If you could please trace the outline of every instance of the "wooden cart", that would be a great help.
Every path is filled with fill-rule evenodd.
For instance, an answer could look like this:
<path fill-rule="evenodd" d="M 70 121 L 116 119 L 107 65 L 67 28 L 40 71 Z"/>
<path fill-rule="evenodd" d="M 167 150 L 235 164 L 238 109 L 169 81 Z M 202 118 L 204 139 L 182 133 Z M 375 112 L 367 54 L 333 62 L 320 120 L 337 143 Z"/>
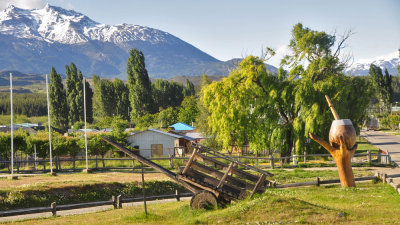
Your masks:
<path fill-rule="evenodd" d="M 211 207 L 218 205 L 223 205 L 228 203 L 232 200 L 236 201 L 252 195 L 256 193 L 262 193 L 271 184 L 265 177 L 272 176 L 272 174 L 258 168 L 248 165 L 228 156 L 196 143 L 192 143 L 193 151 L 185 166 L 180 168 L 180 173 L 177 174 L 126 148 L 103 136 L 104 140 L 131 157 L 156 170 L 163 173 L 183 186 L 194 194 L 191 200 L 191 207 L 195 209 Z"/>

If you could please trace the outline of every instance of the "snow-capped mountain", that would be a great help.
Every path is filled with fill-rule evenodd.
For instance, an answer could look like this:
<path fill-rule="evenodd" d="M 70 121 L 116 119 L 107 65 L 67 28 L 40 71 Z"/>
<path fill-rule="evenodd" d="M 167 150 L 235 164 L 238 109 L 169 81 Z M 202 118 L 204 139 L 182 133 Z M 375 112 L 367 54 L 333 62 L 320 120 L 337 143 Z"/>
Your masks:
<path fill-rule="evenodd" d="M 145 54 L 147 68 L 151 77 L 170 77 L 180 75 L 200 75 L 204 73 L 211 75 L 226 75 L 235 66 L 231 61 L 223 62 L 218 60 L 176 37 L 164 31 L 142 26 L 125 24 L 115 25 L 108 25 L 99 23 L 80 13 L 47 4 L 43 9 L 27 10 L 11 6 L 0 13 L 0 70 L 16 70 L 28 73 L 48 73 L 53 65 L 59 73 L 64 73 L 64 66 L 73 61 L 85 75 L 90 76 L 94 73 L 104 77 L 125 76 L 126 66 L 129 51 L 133 48 L 137 48 Z"/>
<path fill-rule="evenodd" d="M 345 71 L 351 75 L 368 75 L 369 71 L 370 65 L 373 64 L 383 69 L 381 70 L 387 69 L 390 75 L 397 75 L 398 73 L 397 67 L 399 64 L 399 53 L 398 51 L 385 55 L 369 59 L 360 59 Z"/>

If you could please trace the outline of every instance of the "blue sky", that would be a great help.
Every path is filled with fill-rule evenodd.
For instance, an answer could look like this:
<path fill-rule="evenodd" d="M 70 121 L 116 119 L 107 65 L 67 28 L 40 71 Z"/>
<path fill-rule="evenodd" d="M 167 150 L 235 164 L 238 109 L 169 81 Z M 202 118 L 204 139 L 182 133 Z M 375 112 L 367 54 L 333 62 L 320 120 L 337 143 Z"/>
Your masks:
<path fill-rule="evenodd" d="M 325 31 L 331 33 L 341 34 L 350 28 L 354 33 L 348 42 L 348 51 L 353 54 L 355 60 L 366 58 L 372 58 L 394 52 L 400 47 L 400 0 L 282 0 L 278 1 L 256 0 L 200 0 L 112 0 L 29 0 L 31 5 L 35 3 L 38 5 L 47 3 L 80 12 L 101 23 L 114 24 L 126 23 L 146 26 L 159 29 L 170 33 L 195 46 L 220 60 L 227 60 L 252 54 L 259 55 L 266 46 L 273 47 L 283 54 L 291 36 L 290 31 L 294 24 L 300 22 L 312 29 Z M 23 0 L 4 0 L 10 2 L 27 2 Z"/>

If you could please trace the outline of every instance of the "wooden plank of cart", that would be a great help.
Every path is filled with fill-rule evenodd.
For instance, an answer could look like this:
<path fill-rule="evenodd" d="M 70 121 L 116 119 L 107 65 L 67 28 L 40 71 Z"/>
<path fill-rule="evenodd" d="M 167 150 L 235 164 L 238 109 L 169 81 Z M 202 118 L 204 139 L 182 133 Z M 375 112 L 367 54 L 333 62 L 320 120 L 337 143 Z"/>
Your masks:
<path fill-rule="evenodd" d="M 104 140 L 133 158 L 158 171 L 163 173 L 183 186 L 194 194 L 191 200 L 191 207 L 195 209 L 213 207 L 217 205 L 225 205 L 231 201 L 235 201 L 243 199 L 256 193 L 263 193 L 270 183 L 265 177 L 273 175 L 263 170 L 241 162 L 231 157 L 196 143 L 192 143 L 193 151 L 185 166 L 180 168 L 180 172 L 177 174 L 126 148 L 103 136 Z"/>

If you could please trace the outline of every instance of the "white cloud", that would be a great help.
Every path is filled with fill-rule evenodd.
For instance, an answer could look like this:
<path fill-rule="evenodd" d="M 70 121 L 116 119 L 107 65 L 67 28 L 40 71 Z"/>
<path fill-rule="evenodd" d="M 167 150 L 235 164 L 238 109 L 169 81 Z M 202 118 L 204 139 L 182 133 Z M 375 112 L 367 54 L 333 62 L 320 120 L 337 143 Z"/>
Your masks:
<path fill-rule="evenodd" d="M 44 7 L 46 3 L 44 0 L 1 0 L 0 3 L 0 10 L 3 10 L 7 8 L 8 6 L 13 5 L 20 8 L 29 9 L 39 9 Z"/>
<path fill-rule="evenodd" d="M 275 51 L 276 54 L 270 59 L 267 63 L 272 65 L 276 67 L 279 67 L 281 60 L 284 56 L 290 54 L 291 52 L 291 51 L 287 45 L 281 45 L 283 46 L 279 46 Z"/>

